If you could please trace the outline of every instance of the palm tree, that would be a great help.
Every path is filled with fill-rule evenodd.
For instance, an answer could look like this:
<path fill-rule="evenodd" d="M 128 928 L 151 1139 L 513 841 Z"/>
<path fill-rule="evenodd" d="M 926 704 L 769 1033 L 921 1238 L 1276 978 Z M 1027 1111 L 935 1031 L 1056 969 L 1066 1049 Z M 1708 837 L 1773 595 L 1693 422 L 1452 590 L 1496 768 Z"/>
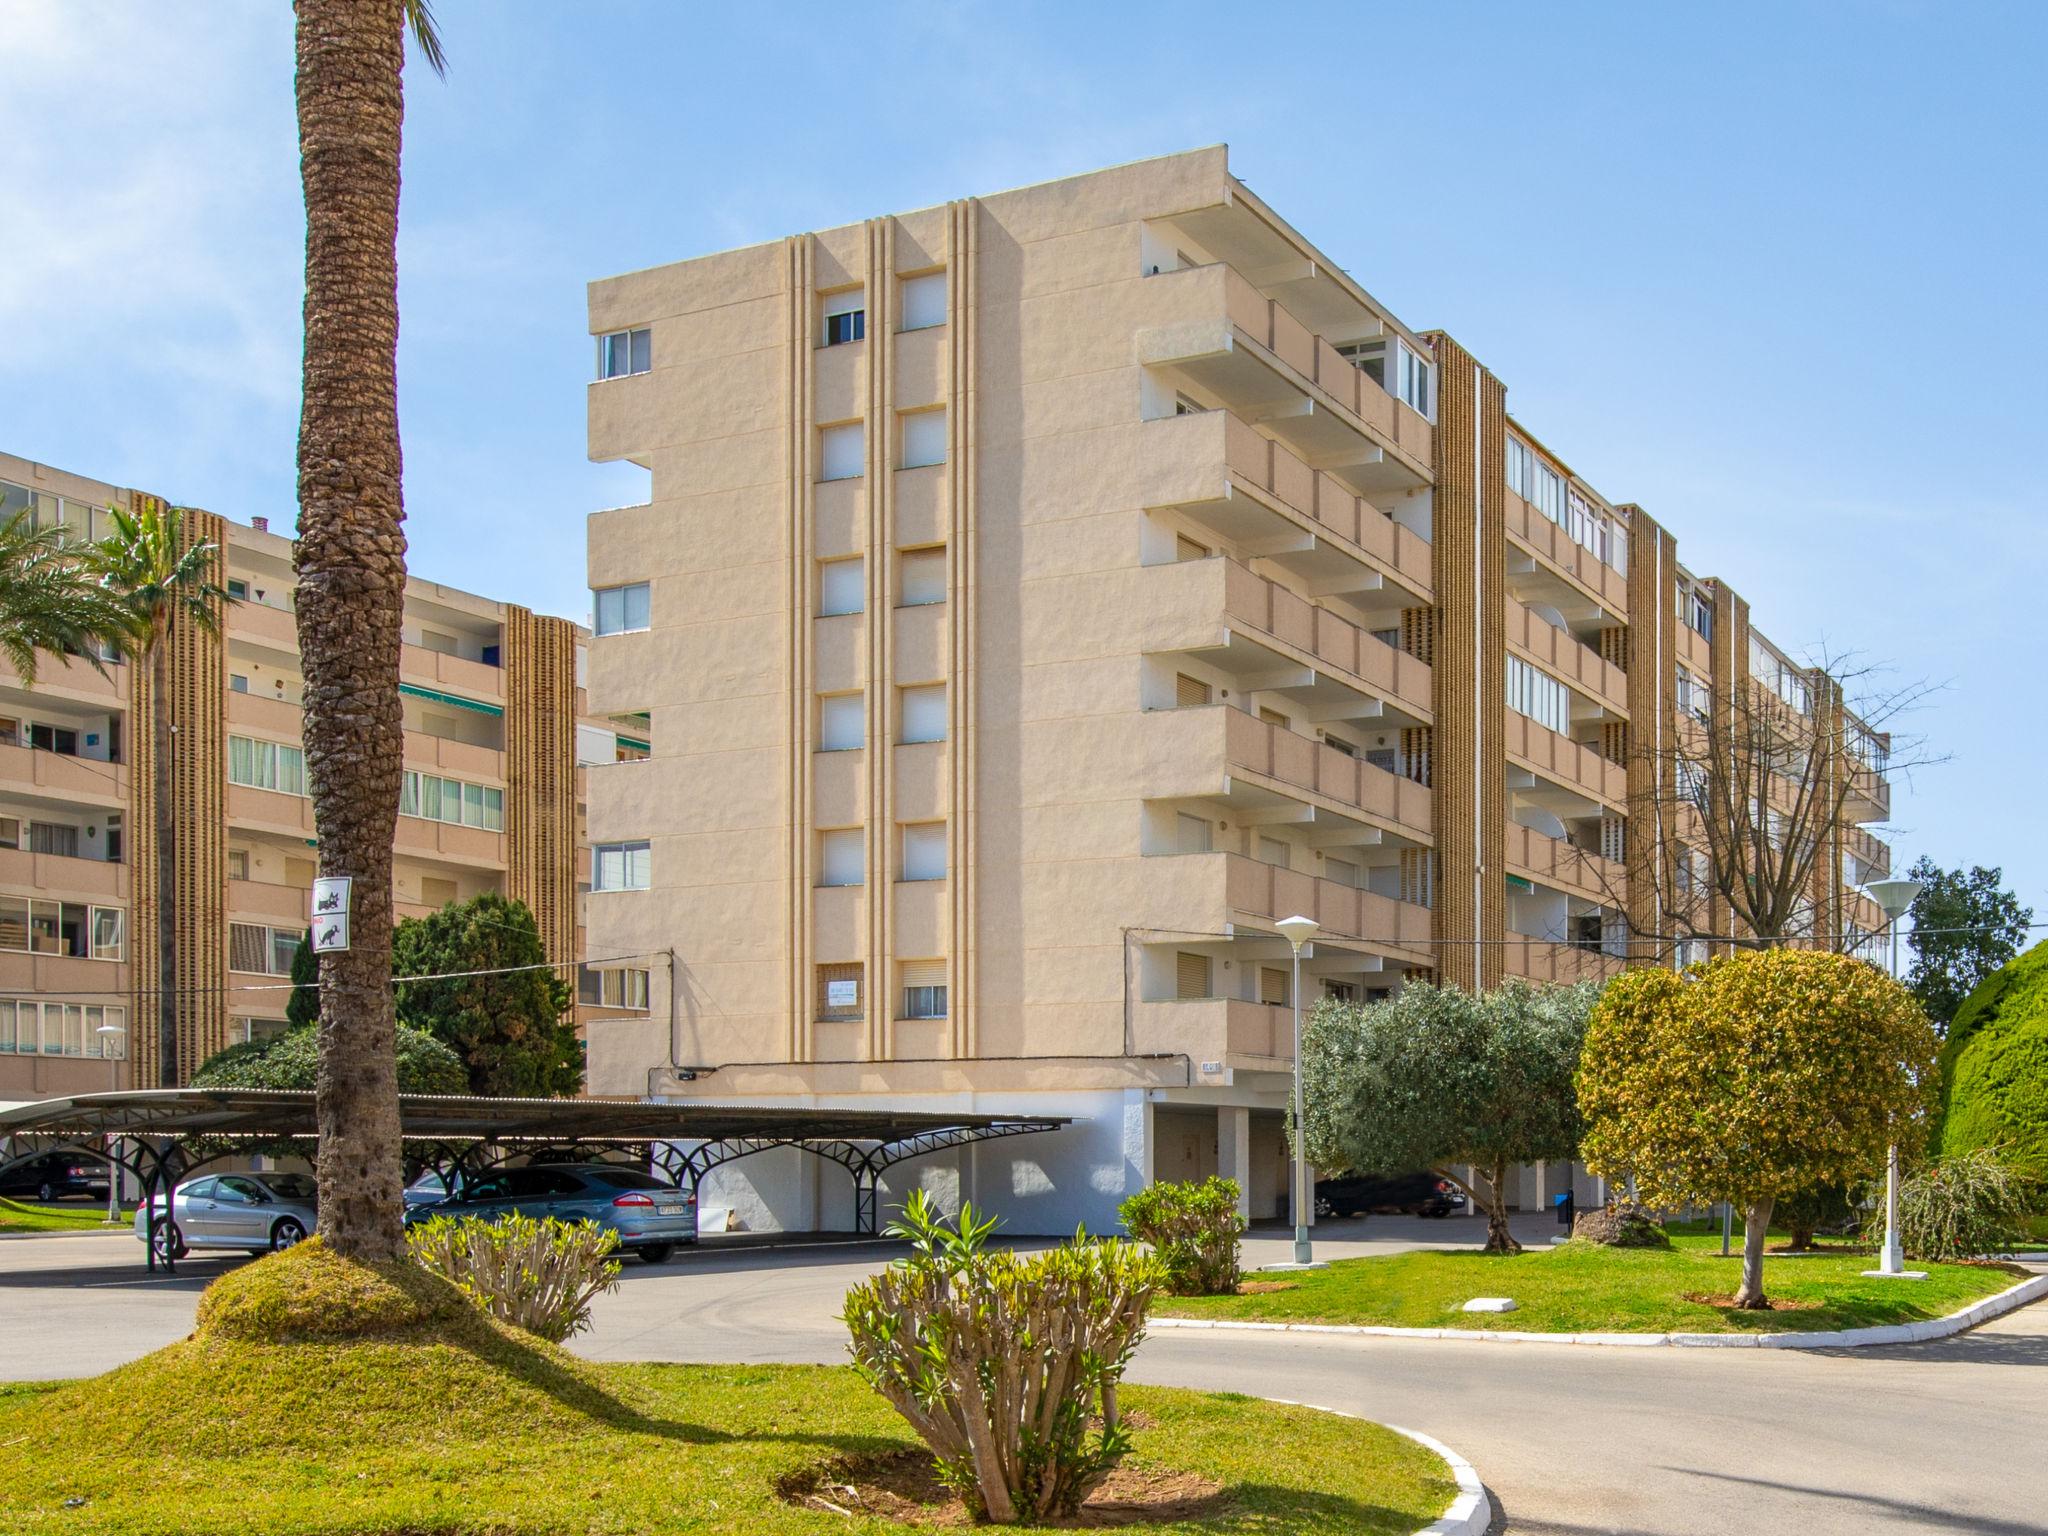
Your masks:
<path fill-rule="evenodd" d="M 104 675 L 103 649 L 109 645 L 125 650 L 133 632 L 130 612 L 99 584 L 95 549 L 70 542 L 62 525 L 36 527 L 31 510 L 23 509 L 0 524 L 0 649 L 26 687 L 35 685 L 39 651 L 81 654 Z"/>
<path fill-rule="evenodd" d="M 347 1256 L 376 1261 L 401 1254 L 402 1185 L 391 972 L 393 847 L 404 751 L 398 678 L 405 573 L 400 438 L 396 407 L 397 249 L 405 33 L 438 74 L 444 66 L 428 0 L 296 0 L 296 99 L 307 224 L 301 429 L 298 448 L 297 624 L 305 676 L 304 739 L 323 877 L 351 877 L 350 948 L 323 955 L 317 1080 L 318 1177 L 323 1229 L 329 1246 Z"/>
<path fill-rule="evenodd" d="M 168 642 L 173 624 L 182 620 L 208 636 L 219 634 L 222 607 L 232 599 L 213 579 L 219 556 L 218 545 L 189 536 L 185 508 L 142 497 L 135 510 L 111 509 L 112 532 L 99 544 L 96 560 L 103 588 L 128 612 L 130 627 L 125 649 L 137 662 L 150 665 L 152 752 L 157 877 L 159 1085 L 179 1086 L 176 901 L 177 821 L 170 782 L 174 740 Z"/>

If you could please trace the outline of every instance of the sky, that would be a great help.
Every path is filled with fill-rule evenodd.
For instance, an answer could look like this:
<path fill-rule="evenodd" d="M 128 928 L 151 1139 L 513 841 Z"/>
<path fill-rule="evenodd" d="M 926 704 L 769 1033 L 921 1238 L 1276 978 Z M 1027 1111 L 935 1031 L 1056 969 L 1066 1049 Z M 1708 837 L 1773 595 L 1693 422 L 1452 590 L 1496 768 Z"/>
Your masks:
<path fill-rule="evenodd" d="M 1797 655 L 1848 653 L 1891 670 L 1887 686 L 1940 685 L 1899 729 L 1925 739 L 1894 799 L 1896 861 L 2001 865 L 2020 897 L 2048 919 L 2048 822 L 2037 777 L 2048 743 L 2039 647 L 2048 574 L 2041 468 L 2048 346 L 2048 135 L 2039 106 L 2048 6 L 1957 0 L 1733 0 L 1715 5 L 1447 0 L 1262 6 L 922 3 L 846 6 L 436 0 L 449 75 L 409 70 L 401 234 L 400 398 L 411 567 L 423 576 L 582 619 L 585 513 L 645 498 L 642 471 L 585 461 L 586 281 L 617 272 L 1202 145 L 1228 142 L 1234 172 L 1413 327 L 1447 329 L 1508 385 L 1510 411 L 1611 500 L 1639 502 L 1676 534 L 1687 567 L 1731 582 L 1768 636 Z M 303 234 L 286 0 L 0 0 L 8 104 L 0 135 L 0 449 L 229 515 L 292 522 Z"/>

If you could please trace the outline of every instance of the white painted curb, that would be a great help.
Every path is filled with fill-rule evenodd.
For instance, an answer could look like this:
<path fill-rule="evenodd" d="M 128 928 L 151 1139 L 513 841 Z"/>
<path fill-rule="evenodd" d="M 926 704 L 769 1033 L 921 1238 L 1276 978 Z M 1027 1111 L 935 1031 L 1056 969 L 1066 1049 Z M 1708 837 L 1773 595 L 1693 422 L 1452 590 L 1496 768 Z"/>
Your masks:
<path fill-rule="evenodd" d="M 1397 1425 L 1381 1424 L 1383 1428 L 1416 1442 L 1442 1459 L 1450 1469 L 1459 1491 L 1446 1513 L 1414 1536 L 1484 1536 L 1492 1522 L 1493 1511 L 1490 1499 L 1476 1471 L 1469 1462 L 1449 1447 L 1429 1435 Z M 1282 1399 L 1267 1400 L 1365 1422 L 1374 1422 L 1361 1415 L 1317 1405 Z"/>
<path fill-rule="evenodd" d="M 1673 1333 L 1557 1333 L 1522 1331 L 1266 1322 L 1160 1317 L 1148 1318 L 1147 1330 L 1172 1329 L 1304 1333 L 1458 1341 L 1474 1343 L 1536 1343 L 1578 1346 L 1804 1349 L 1840 1349 L 1923 1342 L 1959 1334 L 2048 1295 L 2048 1274 L 2028 1279 L 1947 1317 L 1914 1323 L 1825 1332 L 1784 1332 L 1761 1334 Z"/>

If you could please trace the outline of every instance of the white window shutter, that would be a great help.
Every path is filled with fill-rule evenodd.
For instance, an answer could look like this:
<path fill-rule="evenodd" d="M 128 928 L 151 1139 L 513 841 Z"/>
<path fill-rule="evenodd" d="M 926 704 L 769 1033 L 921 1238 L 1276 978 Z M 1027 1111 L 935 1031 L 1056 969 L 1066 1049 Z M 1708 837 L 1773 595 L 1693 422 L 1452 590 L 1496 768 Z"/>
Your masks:
<path fill-rule="evenodd" d="M 863 611 L 865 595 L 864 561 L 859 558 L 822 561 L 819 568 L 819 615 L 824 616 L 857 614 Z"/>
<path fill-rule="evenodd" d="M 864 436 L 862 423 L 854 422 L 822 428 L 820 434 L 820 456 L 819 477 L 823 482 L 862 477 L 864 473 Z"/>
<path fill-rule="evenodd" d="M 945 273 L 939 272 L 903 279 L 901 286 L 902 328 L 907 331 L 928 328 L 944 324 L 946 319 L 947 294 Z"/>
<path fill-rule="evenodd" d="M 937 742 L 945 740 L 947 735 L 946 691 L 943 684 L 905 687 L 901 690 L 902 702 L 901 741 L 907 743 Z"/>

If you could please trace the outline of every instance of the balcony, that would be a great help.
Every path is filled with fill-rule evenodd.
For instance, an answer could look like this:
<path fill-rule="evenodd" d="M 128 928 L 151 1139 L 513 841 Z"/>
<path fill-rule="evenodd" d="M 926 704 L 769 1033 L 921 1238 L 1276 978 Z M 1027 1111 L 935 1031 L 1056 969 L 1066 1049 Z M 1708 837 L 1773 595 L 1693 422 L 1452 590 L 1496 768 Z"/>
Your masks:
<path fill-rule="evenodd" d="M 1624 615 L 1628 612 L 1628 579 L 1574 540 L 1566 531 L 1512 491 L 1503 489 L 1506 532 L 1530 551 L 1543 571 L 1563 579 L 1565 585 L 1585 595 L 1609 612 Z"/>
<path fill-rule="evenodd" d="M 1309 874 L 1279 867 L 1237 854 L 1194 854 L 1173 857 L 1227 860 L 1227 903 L 1232 914 L 1273 921 L 1295 914 L 1310 916 L 1321 925 L 1323 937 L 1357 940 L 1392 951 L 1402 951 L 1410 964 L 1430 965 L 1431 910 Z"/>
<path fill-rule="evenodd" d="M 1148 567 L 1143 588 L 1150 600 L 1144 627 L 1147 649 L 1178 652 L 1204 661 L 1236 679 L 1239 688 L 1273 693 L 1296 701 L 1310 720 L 1385 719 L 1390 726 L 1426 723 L 1432 718 L 1432 680 L 1429 666 L 1382 641 L 1361 626 L 1234 561 L 1213 557 Z M 1388 705 L 1396 706 L 1405 719 L 1389 717 Z"/>
<path fill-rule="evenodd" d="M 1275 1060 L 1292 1060 L 1292 1009 L 1234 998 L 1216 997 L 1143 1002 L 1135 1009 L 1133 1046 L 1139 1052 L 1182 1052 L 1195 1061 L 1228 1061 L 1232 1058 L 1249 1059 L 1249 1064 L 1262 1067 Z"/>
<path fill-rule="evenodd" d="M 1887 778 L 1851 758 L 1848 792 L 1844 805 L 1844 816 L 1856 823 L 1882 823 L 1890 821 L 1891 789 Z"/>
<path fill-rule="evenodd" d="M 293 656 L 298 655 L 298 640 L 295 615 L 292 611 L 260 602 L 246 601 L 233 604 L 227 609 L 226 634 L 230 642 L 245 641 Z"/>
<path fill-rule="evenodd" d="M 1311 467 L 1328 470 L 1358 494 L 1404 493 L 1433 483 L 1434 429 L 1425 418 L 1389 394 L 1327 342 L 1231 268 L 1214 264 L 1147 278 L 1149 307 L 1163 322 L 1138 334 L 1138 361 L 1216 397 L 1239 414 L 1266 427 Z"/>
<path fill-rule="evenodd" d="M 1589 747 L 1574 742 L 1512 710 L 1505 711 L 1505 753 L 1516 765 L 1575 789 L 1618 810 L 1626 808 L 1627 793 L 1626 770 Z"/>
<path fill-rule="evenodd" d="M 403 681 L 485 701 L 501 700 L 504 696 L 504 670 L 499 667 L 410 644 L 401 646 L 400 672 Z"/>
<path fill-rule="evenodd" d="M 1149 798 L 1212 798 L 1246 810 L 1275 808 L 1289 802 L 1310 806 L 1325 805 L 1392 829 L 1409 841 L 1431 842 L 1431 797 L 1429 788 L 1227 705 L 1147 712 L 1142 725 L 1143 759 L 1138 766 Z"/>
<path fill-rule="evenodd" d="M 1886 842 L 1860 827 L 1844 828 L 1844 848 L 1869 870 L 1873 879 L 1888 878 L 1891 868 L 1891 848 Z"/>
<path fill-rule="evenodd" d="M 129 898 L 129 867 L 125 862 L 73 857 L 11 849 L 0 849 L 0 885 L 17 892 L 30 892 L 47 898 L 95 903 L 125 904 Z"/>
<path fill-rule="evenodd" d="M 12 795 L 75 806 L 124 809 L 129 801 L 129 765 L 14 745 L 0 745 L 0 780 Z"/>
<path fill-rule="evenodd" d="M 1381 592 L 1388 607 L 1427 604 L 1434 580 L 1430 542 L 1328 474 L 1313 470 L 1285 445 L 1263 436 L 1231 412 L 1218 410 L 1150 420 L 1141 427 L 1142 478 L 1135 490 L 1147 507 L 1175 507 L 1247 556 L 1270 558 L 1322 595 Z"/>
<path fill-rule="evenodd" d="M 1625 963 L 1621 958 L 1540 938 L 1510 933 L 1503 949 L 1503 975 L 1539 982 L 1575 983 L 1582 980 L 1606 981 L 1621 972 Z"/>
<path fill-rule="evenodd" d="M 247 923 L 259 923 L 275 927 L 303 927 L 310 922 L 310 890 L 279 883 L 230 879 L 227 889 L 227 905 L 230 921 Z"/>
<path fill-rule="evenodd" d="M 1578 688 L 1617 716 L 1627 718 L 1627 675 L 1569 632 L 1548 622 L 1511 595 L 1504 599 L 1506 610 L 1505 633 L 1506 643 L 1552 675 Z"/>
<path fill-rule="evenodd" d="M 1549 886 L 1603 905 L 1619 904 L 1628 886 L 1625 865 L 1512 821 L 1506 827 L 1505 861 L 1510 872 Z"/>

